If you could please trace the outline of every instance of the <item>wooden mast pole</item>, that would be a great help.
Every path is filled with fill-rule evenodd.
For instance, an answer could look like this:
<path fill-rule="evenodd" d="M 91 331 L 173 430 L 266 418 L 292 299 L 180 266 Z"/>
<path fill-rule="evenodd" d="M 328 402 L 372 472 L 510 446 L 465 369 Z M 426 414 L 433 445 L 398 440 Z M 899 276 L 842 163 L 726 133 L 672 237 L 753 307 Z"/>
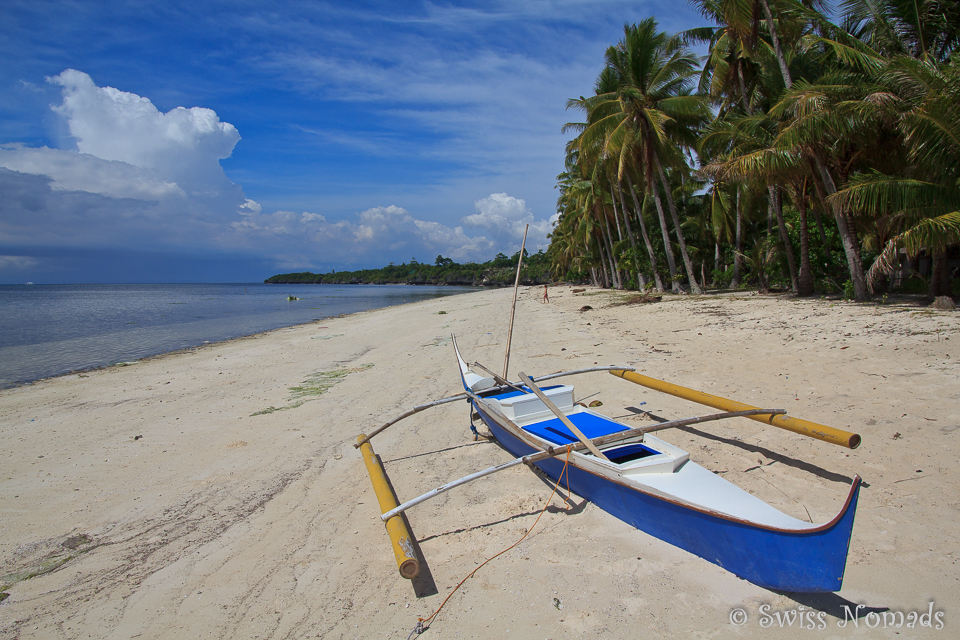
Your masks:
<path fill-rule="evenodd" d="M 529 225 L 528 223 L 525 228 L 521 249 L 519 253 L 514 292 L 511 314 L 508 332 L 504 366 L 502 378 L 507 379 L 507 372 L 509 363 L 516 304 L 519 281 L 525 246 Z"/>

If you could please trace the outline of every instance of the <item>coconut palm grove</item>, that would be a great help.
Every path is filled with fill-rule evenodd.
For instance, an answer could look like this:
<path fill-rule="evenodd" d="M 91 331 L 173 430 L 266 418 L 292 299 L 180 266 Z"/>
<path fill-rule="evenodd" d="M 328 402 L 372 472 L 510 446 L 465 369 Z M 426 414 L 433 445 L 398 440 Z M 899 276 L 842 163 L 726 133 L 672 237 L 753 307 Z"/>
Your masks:
<path fill-rule="evenodd" d="M 788 290 L 800 295 L 841 293 L 860 302 L 891 291 L 960 296 L 960 25 L 960 3 L 956 0 L 845 0 L 831 13 L 823 2 L 804 0 L 695 0 L 694 6 L 714 25 L 674 34 L 662 32 L 654 18 L 625 26 L 622 39 L 607 49 L 595 83 L 595 94 L 570 99 L 567 106 L 577 117 L 564 128 L 574 136 L 566 147 L 565 171 L 558 177 L 558 218 L 547 253 L 554 277 L 612 288 L 701 292 L 708 287 L 755 287 L 763 290 Z"/>

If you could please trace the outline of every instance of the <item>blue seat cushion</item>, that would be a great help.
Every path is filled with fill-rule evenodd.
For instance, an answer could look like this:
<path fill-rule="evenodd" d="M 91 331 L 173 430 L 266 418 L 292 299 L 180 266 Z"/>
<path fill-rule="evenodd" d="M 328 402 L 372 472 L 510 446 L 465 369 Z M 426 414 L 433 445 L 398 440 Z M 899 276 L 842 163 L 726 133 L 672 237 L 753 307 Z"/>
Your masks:
<path fill-rule="evenodd" d="M 608 418 L 584 412 L 568 415 L 568 419 L 582 432 L 587 439 L 592 439 L 628 430 L 627 427 Z M 558 418 L 548 420 L 524 426 L 524 430 L 547 440 L 556 445 L 564 445 L 579 441 L 578 439 Z"/>

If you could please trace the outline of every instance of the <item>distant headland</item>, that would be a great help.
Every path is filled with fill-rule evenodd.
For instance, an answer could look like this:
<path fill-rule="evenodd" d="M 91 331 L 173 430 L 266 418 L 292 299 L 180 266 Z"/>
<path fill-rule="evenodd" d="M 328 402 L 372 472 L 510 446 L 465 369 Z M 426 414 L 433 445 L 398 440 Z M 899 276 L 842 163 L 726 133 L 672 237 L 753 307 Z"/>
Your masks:
<path fill-rule="evenodd" d="M 471 263 L 460 264 L 439 254 L 433 264 L 418 262 L 414 257 L 410 262 L 397 265 L 392 263 L 386 267 L 353 271 L 334 271 L 316 274 L 309 272 L 278 274 L 263 281 L 268 284 L 401 284 L 479 286 L 508 286 L 514 283 L 519 252 L 510 257 L 500 253 L 492 260 L 482 263 Z M 552 282 L 547 254 L 540 252 L 532 255 L 525 251 L 520 280 L 524 285 L 534 285 Z"/>

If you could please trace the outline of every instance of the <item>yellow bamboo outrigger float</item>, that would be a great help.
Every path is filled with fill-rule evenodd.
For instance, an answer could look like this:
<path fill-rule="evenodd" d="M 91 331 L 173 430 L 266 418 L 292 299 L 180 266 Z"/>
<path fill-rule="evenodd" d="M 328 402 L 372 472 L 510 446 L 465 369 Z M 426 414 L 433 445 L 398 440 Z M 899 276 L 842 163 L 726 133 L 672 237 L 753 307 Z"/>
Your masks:
<path fill-rule="evenodd" d="M 392 544 L 401 577 L 409 579 L 416 578 L 420 572 L 420 564 L 413 545 L 413 539 L 402 516 L 398 514 L 386 520 L 385 525 Z M 388 481 L 381 462 L 372 447 L 365 434 L 361 434 L 358 438 L 359 447 L 381 509 L 381 513 L 385 513 L 397 507 L 398 503 Z"/>
<path fill-rule="evenodd" d="M 608 372 L 613 375 L 642 386 L 697 403 L 730 412 L 757 409 L 750 405 L 652 378 L 633 371 L 615 369 Z M 747 418 L 802 435 L 855 450 L 861 443 L 860 435 L 809 421 L 784 415 L 752 415 Z"/>

